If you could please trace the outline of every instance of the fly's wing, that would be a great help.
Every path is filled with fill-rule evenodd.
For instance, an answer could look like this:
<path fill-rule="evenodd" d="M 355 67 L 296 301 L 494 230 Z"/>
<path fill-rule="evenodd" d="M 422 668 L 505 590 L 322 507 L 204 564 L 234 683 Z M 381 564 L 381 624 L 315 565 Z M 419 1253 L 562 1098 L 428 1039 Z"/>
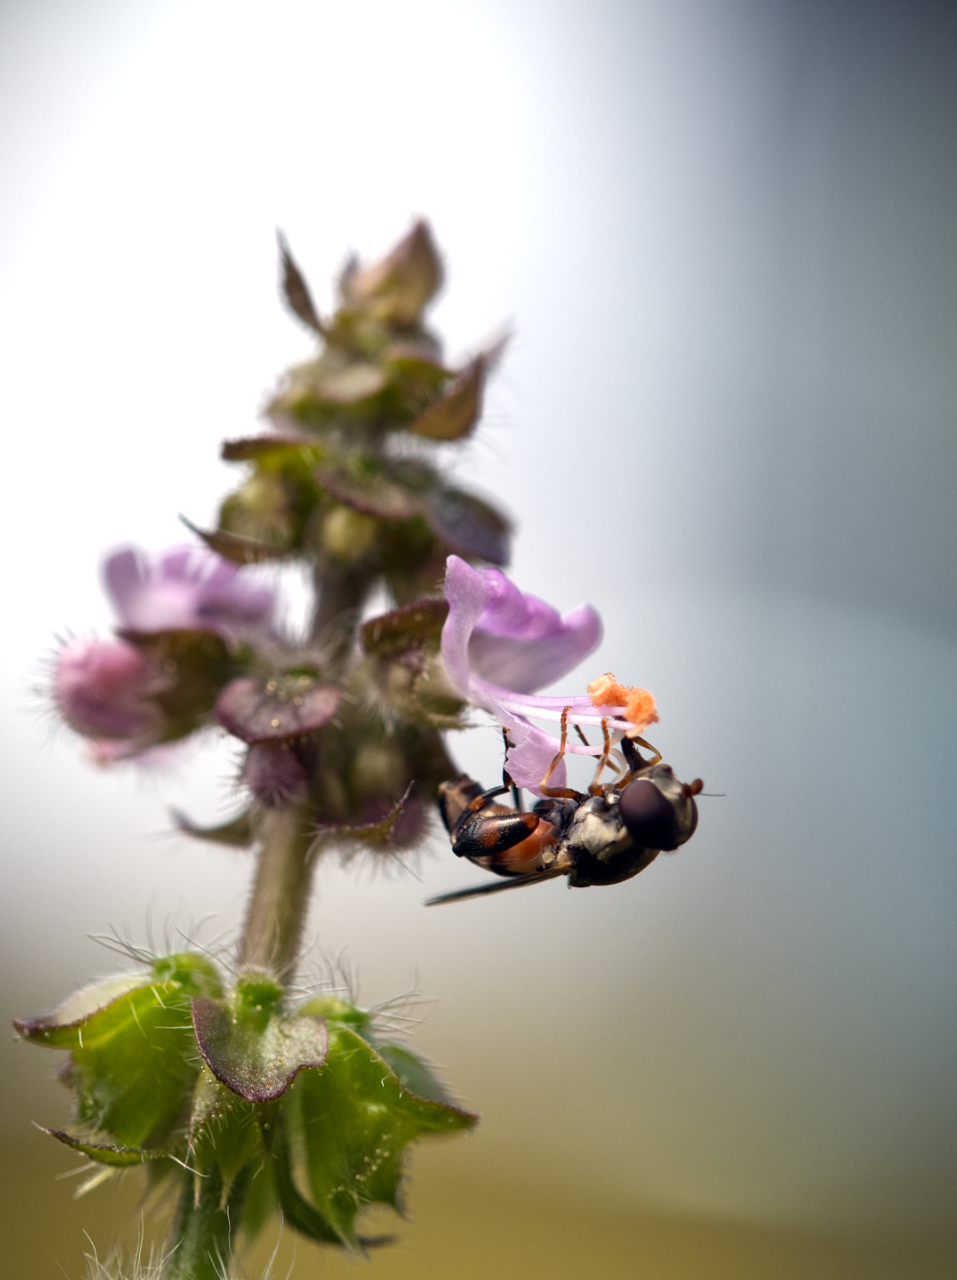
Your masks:
<path fill-rule="evenodd" d="M 426 900 L 425 906 L 438 905 L 496 893 L 545 881 L 567 873 L 567 870 L 549 869 L 468 888 L 437 896 Z"/>

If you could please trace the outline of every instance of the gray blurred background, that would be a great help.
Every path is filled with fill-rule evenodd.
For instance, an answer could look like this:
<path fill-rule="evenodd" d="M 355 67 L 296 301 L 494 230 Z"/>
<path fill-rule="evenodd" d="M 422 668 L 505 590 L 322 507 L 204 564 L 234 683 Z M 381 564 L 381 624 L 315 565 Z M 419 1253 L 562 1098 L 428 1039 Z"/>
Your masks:
<path fill-rule="evenodd" d="M 654 739 L 682 776 L 703 775 L 711 792 L 694 842 L 627 885 L 584 895 L 556 885 L 426 912 L 423 897 L 474 880 L 437 837 L 413 879 L 323 868 L 309 963 L 318 975 L 342 958 L 367 1004 L 413 990 L 428 999 L 416 1039 L 485 1119 L 474 1141 L 422 1153 L 415 1228 L 399 1252 L 372 1265 L 380 1275 L 950 1277 L 957 1263 L 955 712 L 957 708 L 957 362 L 957 9 L 951 3 L 766 0 L 274 0 L 269 4 L 199 0 L 5 0 L 0 7 L 0 391 L 4 423 L 2 716 L 4 1017 L 33 1013 L 118 961 L 86 936 L 116 930 L 135 941 L 201 925 L 208 940 L 237 927 L 248 862 L 169 835 L 169 803 L 211 819 L 231 807 L 229 748 L 215 739 L 156 774 L 94 771 L 38 695 L 55 636 L 109 627 L 97 566 L 103 550 L 128 539 L 155 549 L 182 538 L 178 512 L 206 523 L 231 477 L 216 455 L 220 437 L 248 433 L 279 371 L 311 348 L 276 300 L 274 228 L 283 227 L 322 304 L 347 249 L 378 255 L 424 213 L 447 255 L 448 285 L 434 319 L 458 357 L 506 322 L 516 334 L 461 472 L 516 513 L 515 581 L 565 610 L 587 599 L 604 614 L 605 644 L 562 688 L 578 689 L 604 669 L 655 691 L 662 717 Z M 110 1192 L 74 1207 L 50 1174 L 71 1165 L 28 1127 L 66 1119 L 50 1054 L 14 1044 L 4 1050 L 0 1131 L 6 1150 L 12 1274 L 80 1276 L 84 1224 L 102 1248 L 120 1213 Z M 491 782 L 500 767 L 499 739 L 489 727 L 453 741 L 462 767 Z M 315 1255 L 303 1249 L 296 1275 L 314 1274 Z"/>

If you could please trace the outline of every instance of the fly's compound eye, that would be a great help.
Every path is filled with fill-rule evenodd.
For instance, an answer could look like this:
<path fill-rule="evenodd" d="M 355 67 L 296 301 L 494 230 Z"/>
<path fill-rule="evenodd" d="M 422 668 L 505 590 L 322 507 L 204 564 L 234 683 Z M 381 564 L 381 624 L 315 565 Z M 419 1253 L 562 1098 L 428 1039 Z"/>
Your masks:
<path fill-rule="evenodd" d="M 691 837 L 697 824 L 697 809 L 693 799 L 671 800 L 649 779 L 639 779 L 627 786 L 620 795 L 619 804 L 620 817 L 635 843 L 643 848 L 667 851 L 674 850 Z M 683 820 L 678 807 L 690 806 L 690 822 Z"/>

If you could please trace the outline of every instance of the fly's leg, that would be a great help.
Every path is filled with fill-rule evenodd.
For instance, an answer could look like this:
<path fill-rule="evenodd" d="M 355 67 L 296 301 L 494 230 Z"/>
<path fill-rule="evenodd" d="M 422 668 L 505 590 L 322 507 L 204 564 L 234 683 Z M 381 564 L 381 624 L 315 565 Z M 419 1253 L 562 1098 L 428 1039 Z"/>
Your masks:
<path fill-rule="evenodd" d="M 599 777 L 608 764 L 611 748 L 611 740 L 608 728 L 607 718 L 602 718 L 601 726 L 603 735 L 604 745 L 602 754 L 599 758 L 593 780 L 589 787 L 589 794 L 593 796 L 600 796 L 605 794 L 605 788 L 599 782 Z"/>
<path fill-rule="evenodd" d="M 543 796 L 551 798 L 582 800 L 581 793 L 569 788 L 552 788 L 547 785 L 549 779 L 564 757 L 567 743 L 567 719 L 570 706 L 562 709 L 561 720 L 561 734 L 559 751 L 552 760 L 543 778 L 539 789 Z"/>
<path fill-rule="evenodd" d="M 657 763 L 662 759 L 661 753 L 642 738 L 631 738 L 625 737 L 620 741 L 620 746 L 629 770 L 614 785 L 614 790 L 620 791 L 634 780 L 635 775 Z M 645 760 L 638 751 L 635 742 L 653 752 L 654 759 Z"/>
<path fill-rule="evenodd" d="M 658 763 L 662 760 L 662 755 L 655 747 L 644 739 L 637 736 L 630 740 L 653 753 L 653 759 L 644 763 L 642 767 L 650 767 Z"/>

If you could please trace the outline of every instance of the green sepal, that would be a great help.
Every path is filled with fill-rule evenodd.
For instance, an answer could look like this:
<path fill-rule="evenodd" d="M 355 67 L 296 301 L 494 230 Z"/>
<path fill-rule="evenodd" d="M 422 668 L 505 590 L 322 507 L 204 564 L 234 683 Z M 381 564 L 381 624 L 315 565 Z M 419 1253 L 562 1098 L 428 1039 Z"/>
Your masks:
<path fill-rule="evenodd" d="M 430 1066 L 405 1046 L 380 1041 L 376 1038 L 373 1043 L 378 1053 L 388 1064 L 405 1090 L 421 1099 L 455 1106 L 454 1100 L 443 1083 L 436 1075 Z"/>
<path fill-rule="evenodd" d="M 254 1163 L 243 1206 L 241 1225 L 248 1241 L 252 1241 L 281 1209 L 276 1188 L 275 1161 L 270 1158 L 258 1163 Z"/>
<path fill-rule="evenodd" d="M 255 838 L 252 826 L 251 817 L 252 809 L 248 808 L 236 817 L 222 824 L 211 827 L 203 827 L 196 824 L 183 813 L 176 809 L 171 810 L 171 815 L 179 831 L 194 838 L 205 841 L 238 848 L 248 848 Z"/>
<path fill-rule="evenodd" d="M 21 1035 L 31 1042 L 72 1051 L 72 1064 L 68 1080 L 77 1093 L 77 1122 L 97 1132 L 108 1131 L 120 1147 L 161 1147 L 180 1115 L 197 1069 L 195 1040 L 189 1014 L 189 1001 L 194 997 L 218 997 L 222 990 L 218 972 L 206 957 L 187 952 L 155 960 L 144 983 L 119 996 L 101 1008 L 65 1024 L 56 1020 L 56 1016 L 13 1024 Z"/>
<path fill-rule="evenodd" d="M 218 1081 L 205 1064 L 200 1069 L 194 1090 L 189 1133 L 189 1145 L 192 1165 L 200 1176 L 215 1167 L 219 1168 L 223 1185 L 222 1201 L 224 1205 L 238 1173 L 250 1161 L 258 1157 L 263 1161 L 265 1154 L 257 1107 L 241 1098 Z"/>
<path fill-rule="evenodd" d="M 400 1186 L 405 1148 L 410 1142 L 429 1134 L 449 1133 L 473 1127 L 478 1117 L 447 1103 L 424 1099 L 405 1089 L 385 1059 L 353 1029 L 340 1024 L 330 1028 L 329 1050 L 323 1071 L 302 1073 L 288 1089 L 282 1104 L 292 1153 L 308 1187 L 312 1204 L 348 1246 L 361 1247 L 355 1231 L 355 1216 L 363 1206 L 375 1201 L 400 1208 Z"/>
<path fill-rule="evenodd" d="M 205 1062 L 216 1079 L 247 1102 L 260 1103 L 274 1100 L 282 1095 L 299 1072 L 323 1066 L 328 1042 L 326 1024 L 322 1019 L 307 1015 L 286 1017 L 281 1009 L 282 988 L 264 975 L 247 975 L 240 978 L 228 1000 L 197 998 L 192 1002 L 192 1020 L 196 1039 Z"/>
<path fill-rule="evenodd" d="M 120 1146 L 113 1144 L 99 1144 L 87 1143 L 60 1130 L 44 1128 L 42 1131 L 74 1150 L 101 1164 L 118 1168 L 129 1167 L 165 1157 L 164 1151 Z"/>
<path fill-rule="evenodd" d="M 294 1229 L 306 1236 L 319 1242 L 342 1246 L 343 1242 L 339 1234 L 300 1193 L 295 1185 L 289 1162 L 289 1153 L 284 1131 L 276 1135 L 271 1154 L 270 1165 L 275 1182 L 275 1189 L 279 1206 L 285 1218 Z"/>
<path fill-rule="evenodd" d="M 404 1089 L 420 1098 L 455 1105 L 455 1101 L 432 1067 L 406 1046 L 381 1040 L 375 1031 L 373 1014 L 330 993 L 312 997 L 299 1008 L 298 1012 L 311 1014 L 324 1018 L 329 1023 L 343 1023 L 363 1037 L 390 1066 Z"/>
<path fill-rule="evenodd" d="M 328 993 L 312 997 L 299 1007 L 296 1013 L 322 1017 L 328 1022 L 338 1022 L 347 1024 L 371 1042 L 371 1030 L 373 1023 L 373 1016 L 369 1011 L 363 1010 L 332 994 Z"/>

